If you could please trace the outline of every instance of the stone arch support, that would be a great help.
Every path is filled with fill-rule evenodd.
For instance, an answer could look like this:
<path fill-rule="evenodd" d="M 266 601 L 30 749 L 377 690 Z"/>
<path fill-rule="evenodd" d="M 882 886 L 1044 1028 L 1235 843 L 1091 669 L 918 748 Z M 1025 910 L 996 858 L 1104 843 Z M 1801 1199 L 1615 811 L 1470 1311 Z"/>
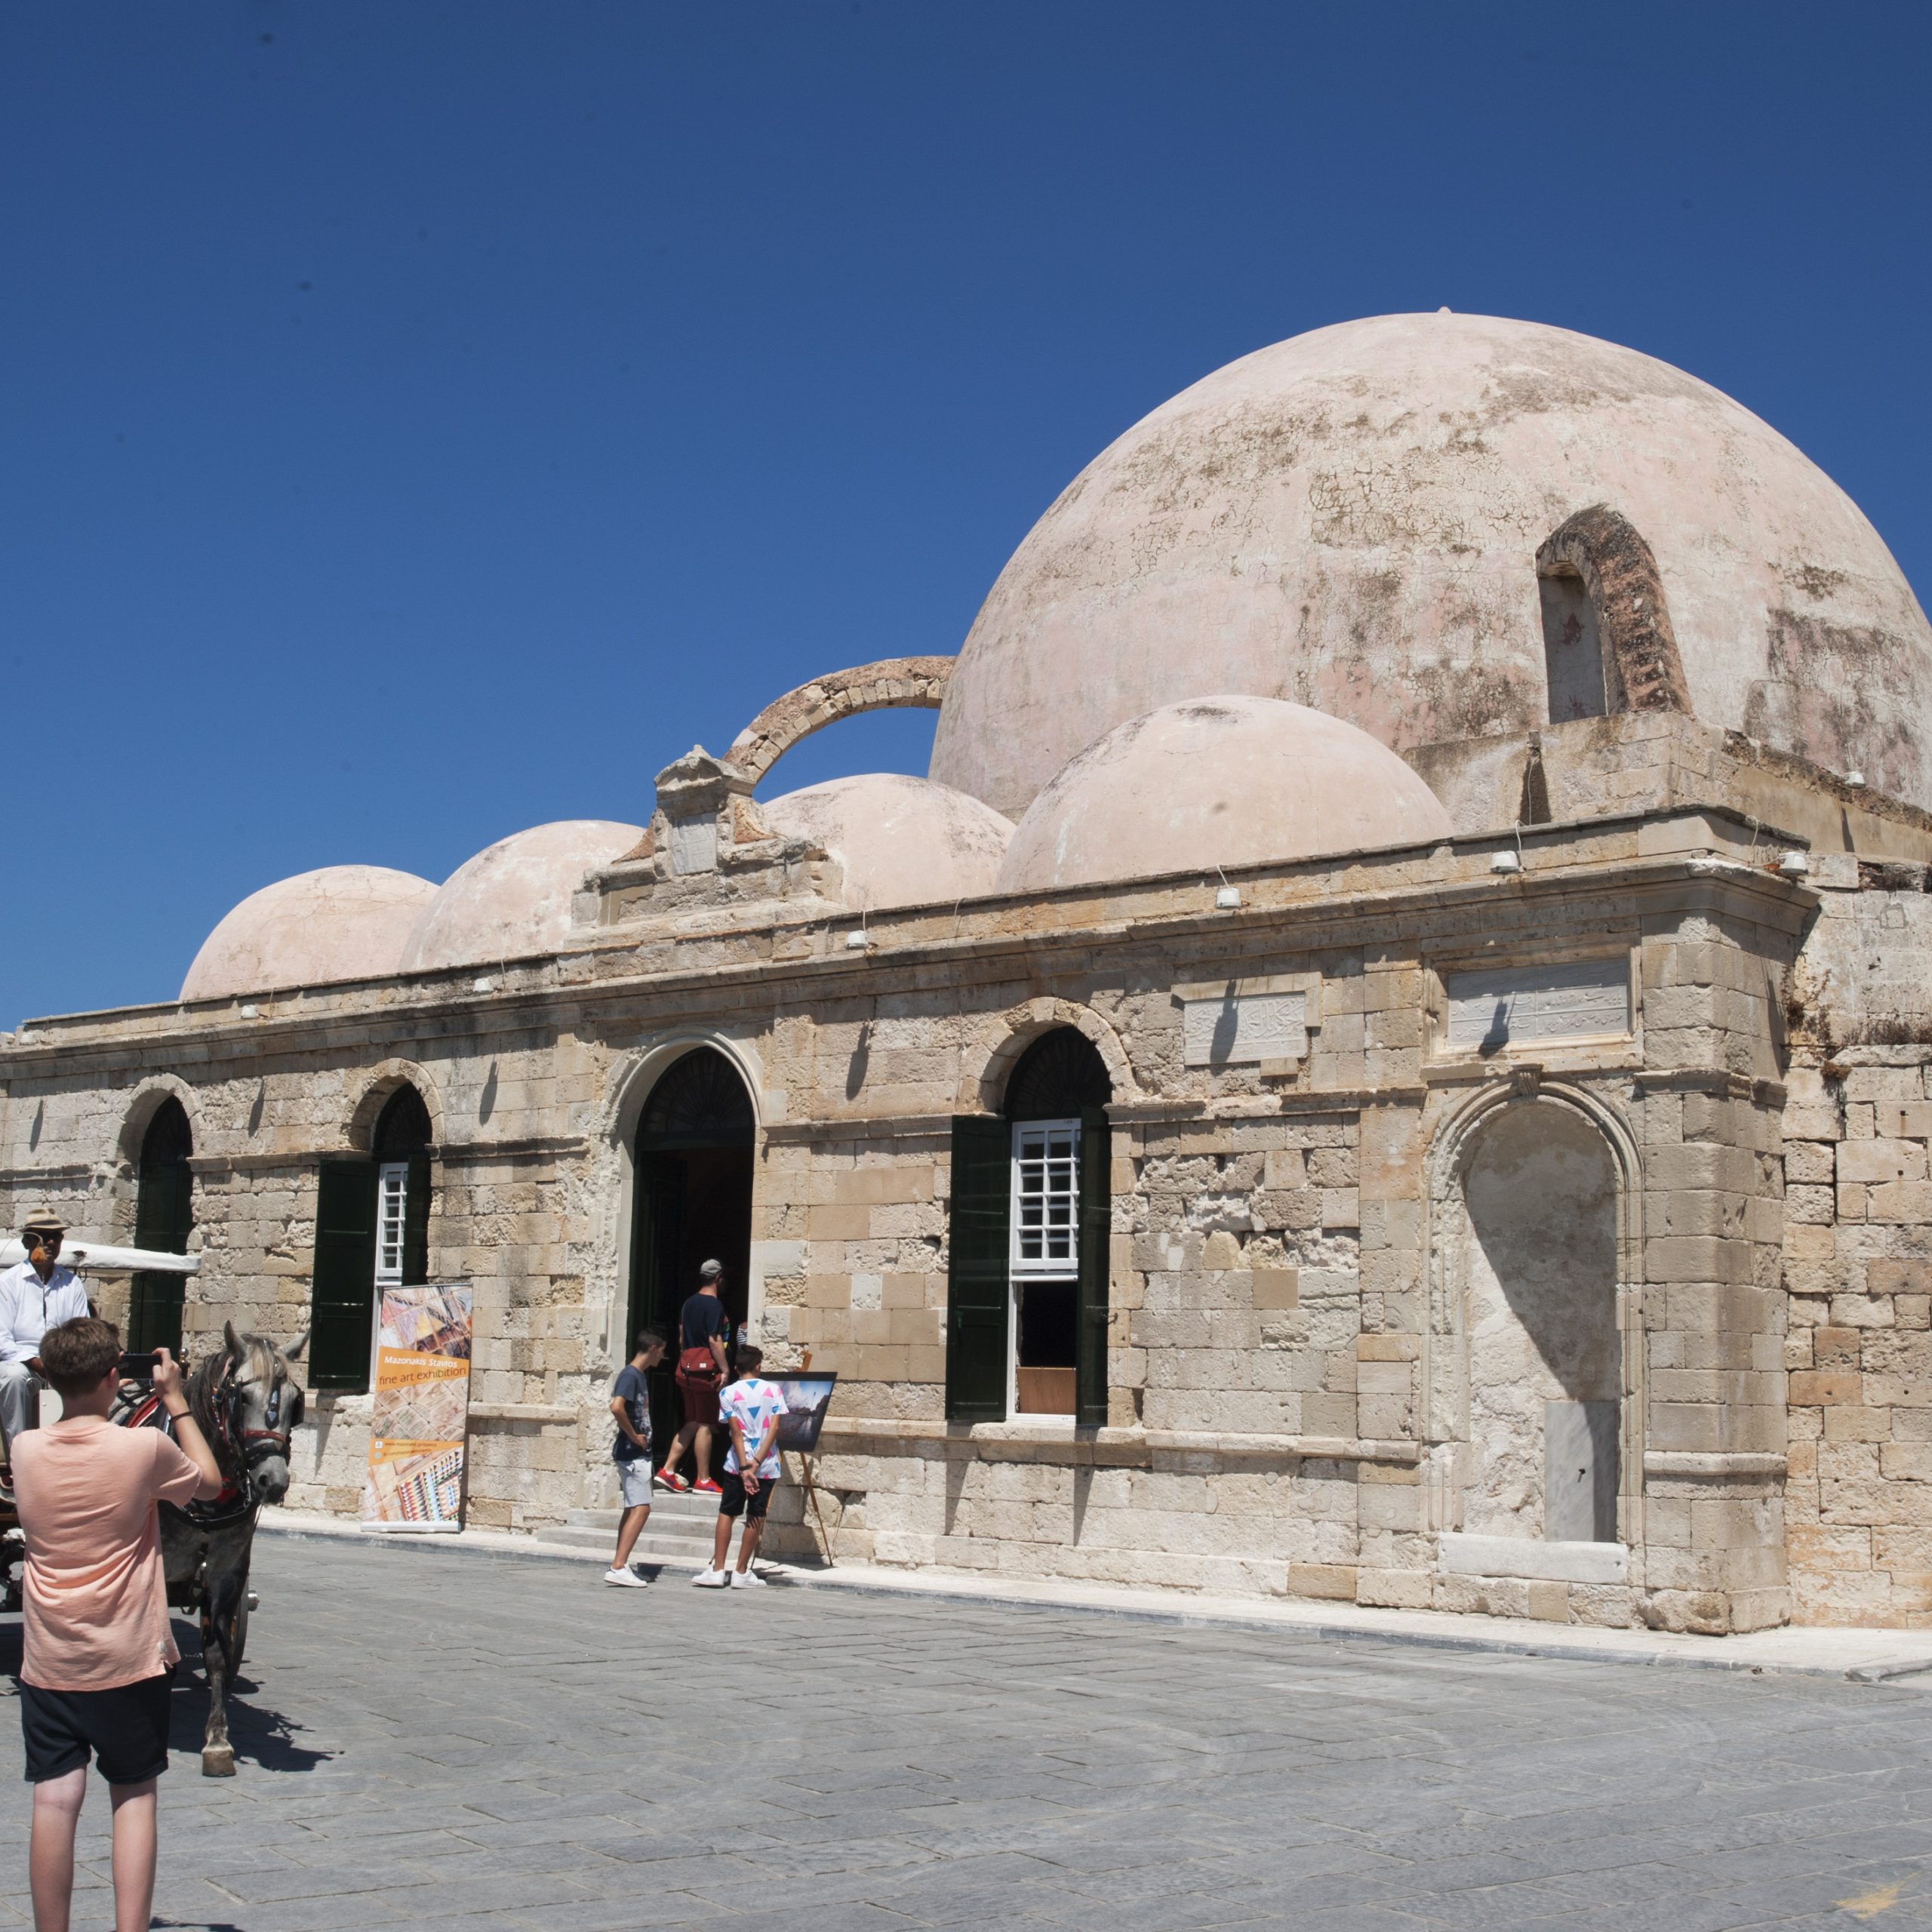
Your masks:
<path fill-rule="evenodd" d="M 789 692 L 763 709 L 737 737 L 726 755 L 728 762 L 755 785 L 784 753 L 808 736 L 841 718 L 888 708 L 938 709 L 956 660 L 949 657 L 929 656 L 882 660 L 833 672 Z"/>
<path fill-rule="evenodd" d="M 1124 1044 L 1115 1029 L 1091 1007 L 1044 995 L 1008 1011 L 984 1026 L 964 1051 L 957 1104 L 964 1112 L 999 1113 L 1007 1078 L 1021 1055 L 1039 1036 L 1058 1026 L 1069 1026 L 1082 1033 L 1098 1050 L 1113 1085 L 1115 1103 L 1146 1100 Z"/>
<path fill-rule="evenodd" d="M 448 1116 L 439 1091 L 429 1073 L 417 1063 L 398 1058 L 385 1060 L 365 1076 L 361 1091 L 349 1111 L 343 1130 L 343 1145 L 365 1154 L 371 1149 L 377 1123 L 385 1103 L 405 1084 L 414 1087 L 423 1102 L 431 1121 L 432 1146 L 442 1147 L 447 1138 Z"/>
<path fill-rule="evenodd" d="M 1549 536 L 1537 551 L 1536 567 L 1539 577 L 1579 577 L 1597 616 L 1606 671 L 1614 674 L 1622 700 L 1611 709 L 1672 710 L 1690 715 L 1692 709 L 1661 577 L 1652 548 L 1633 525 L 1607 505 L 1596 504 L 1574 514 Z"/>
<path fill-rule="evenodd" d="M 143 1140 L 156 1113 L 165 1100 L 171 1097 L 180 1102 L 189 1119 L 195 1155 L 202 1157 L 211 1151 L 205 1144 L 206 1124 L 201 1097 L 191 1085 L 172 1073 L 162 1072 L 146 1076 L 137 1088 L 125 1112 L 115 1149 L 116 1164 L 127 1176 L 131 1176 L 140 1164 Z"/>
<path fill-rule="evenodd" d="M 700 1048 L 711 1047 L 733 1063 L 746 1084 L 759 1131 L 783 1112 L 781 1099 L 767 1091 L 762 1057 L 749 1042 L 712 1029 L 689 1027 L 666 1033 L 622 1056 L 611 1068 L 597 1128 L 598 1141 L 608 1148 L 627 1148 L 650 1093 L 673 1062 Z"/>

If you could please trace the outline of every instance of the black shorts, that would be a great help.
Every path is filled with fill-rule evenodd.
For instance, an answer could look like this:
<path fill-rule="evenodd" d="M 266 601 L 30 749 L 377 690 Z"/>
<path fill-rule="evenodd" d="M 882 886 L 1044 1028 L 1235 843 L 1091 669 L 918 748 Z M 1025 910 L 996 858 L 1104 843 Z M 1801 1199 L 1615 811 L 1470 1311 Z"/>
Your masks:
<path fill-rule="evenodd" d="M 38 1783 L 87 1767 L 92 1752 L 102 1775 L 110 1785 L 139 1784 L 167 1770 L 172 1669 L 159 1675 L 108 1689 L 75 1691 L 52 1690 L 21 1681 L 18 1686 L 27 1782 Z"/>
<path fill-rule="evenodd" d="M 748 1494 L 739 1475 L 726 1469 L 720 1475 L 720 1514 L 727 1518 L 736 1518 L 743 1514 L 751 1520 L 762 1520 L 766 1515 L 776 1479 L 760 1479 L 756 1492 Z"/>

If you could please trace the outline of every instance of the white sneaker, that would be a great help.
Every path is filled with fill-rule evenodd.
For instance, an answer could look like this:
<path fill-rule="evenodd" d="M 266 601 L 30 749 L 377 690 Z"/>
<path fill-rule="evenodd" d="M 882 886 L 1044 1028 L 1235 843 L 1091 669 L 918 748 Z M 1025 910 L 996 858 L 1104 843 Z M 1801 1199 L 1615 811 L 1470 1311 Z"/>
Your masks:
<path fill-rule="evenodd" d="M 766 1580 L 753 1570 L 749 1568 L 731 1574 L 731 1587 L 736 1588 L 767 1587 Z"/>
<path fill-rule="evenodd" d="M 606 1572 L 604 1580 L 607 1583 L 622 1586 L 639 1588 L 648 1587 L 648 1580 L 637 1574 L 635 1571 L 627 1567 L 614 1567 Z"/>
<path fill-rule="evenodd" d="M 693 1577 L 692 1581 L 695 1586 L 709 1588 L 727 1588 L 730 1580 L 730 1574 L 725 1571 L 707 1567 Z"/>

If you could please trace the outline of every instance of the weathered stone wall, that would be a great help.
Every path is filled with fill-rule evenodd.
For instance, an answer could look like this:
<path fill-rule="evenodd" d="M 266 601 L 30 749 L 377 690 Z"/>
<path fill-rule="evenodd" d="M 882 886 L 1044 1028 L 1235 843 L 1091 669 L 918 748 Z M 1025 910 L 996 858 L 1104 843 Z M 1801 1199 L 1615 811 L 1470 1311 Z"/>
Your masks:
<path fill-rule="evenodd" d="M 1739 1629 L 1784 1614 L 1780 1029 L 1786 968 L 1809 895 L 1769 871 L 1749 832 L 1696 819 L 1531 835 L 1523 876 L 1497 880 L 1481 845 L 1254 871 L 1232 918 L 1197 881 L 878 917 L 860 954 L 825 927 L 600 935 L 586 954 L 507 968 L 485 989 L 446 978 L 264 1001 L 264 1018 L 163 1010 L 48 1028 L 1 1051 L 0 1186 L 54 1198 L 97 1233 L 132 1229 L 131 1152 L 153 1095 L 180 1091 L 194 1125 L 202 1272 L 190 1300 L 191 1334 L 232 1319 L 287 1337 L 305 1322 L 320 1158 L 365 1146 L 383 1097 L 408 1078 L 429 1103 L 435 1141 L 430 1273 L 475 1286 L 470 1520 L 528 1529 L 612 1500 L 605 1396 L 628 1296 L 629 1145 L 645 1094 L 679 1050 L 705 1039 L 736 1060 L 757 1103 L 752 1316 L 780 1366 L 805 1352 L 842 1380 L 819 1473 L 838 1547 L 870 1558 L 1604 1621 Z M 1451 1263 L 1463 1183 L 1454 1151 L 1486 1109 L 1566 1106 L 1594 1124 L 1619 1162 L 1617 1309 L 1626 1380 L 1617 1574 L 1498 1575 L 1447 1565 L 1445 1541 L 1465 1530 L 1468 1283 Z M 943 1420 L 950 1118 L 998 1109 L 1005 1075 L 1031 1038 L 1058 1024 L 1086 1032 L 1114 1081 L 1109 1425 L 1097 1432 L 1048 1417 L 965 1428 Z M 1474 965 L 1576 955 L 1635 959 L 1633 1028 L 1473 1054 L 1447 1044 L 1442 976 Z M 1226 980 L 1306 989 L 1306 1054 L 1267 1063 L 1190 1065 L 1180 986 Z M 368 1398 L 316 1401 L 293 1500 L 352 1509 L 367 1443 Z M 774 1541 L 802 1540 L 795 1494 L 782 1503 Z"/>
<path fill-rule="evenodd" d="M 1791 1451 L 1787 1503 L 1792 1581 L 1801 1621 L 1924 1628 L 1932 1625 L 1932 908 L 1921 868 L 1840 863 L 1822 867 L 1824 898 L 1800 964 L 1792 1015 L 1795 1044 L 1785 1148 Z"/>

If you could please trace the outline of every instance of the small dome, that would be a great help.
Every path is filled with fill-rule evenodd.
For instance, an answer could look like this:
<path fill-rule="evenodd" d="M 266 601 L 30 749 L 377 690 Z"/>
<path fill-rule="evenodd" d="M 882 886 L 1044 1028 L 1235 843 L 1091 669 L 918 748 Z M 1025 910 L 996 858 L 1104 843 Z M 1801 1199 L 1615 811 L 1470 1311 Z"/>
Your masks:
<path fill-rule="evenodd" d="M 614 822 L 572 820 L 542 825 L 497 841 L 460 866 L 422 910 L 402 952 L 400 970 L 408 972 L 454 968 L 542 955 L 561 949 L 570 938 L 571 900 L 589 873 L 615 860 L 641 841 L 643 828 Z"/>
<path fill-rule="evenodd" d="M 1533 729 L 1550 721 L 1537 547 L 1573 514 L 1601 503 L 1626 518 L 1654 551 L 1694 716 L 1838 770 L 1860 769 L 1875 787 L 1932 808 L 1932 767 L 1922 724 L 1932 700 L 1932 632 L 1887 546 L 1847 495 L 1786 438 L 1718 389 L 1643 354 L 1552 326 L 1446 313 L 1379 317 L 1324 328 L 1257 352 L 1204 378 L 1124 432 L 1047 509 L 994 584 L 964 646 L 941 707 L 929 775 L 1017 816 L 1058 768 L 1119 722 L 1190 697 L 1236 691 L 1306 703 L 1361 727 L 1392 748 Z"/>
<path fill-rule="evenodd" d="M 900 774 L 874 774 L 829 781 L 759 802 L 759 811 L 775 833 L 822 844 L 842 866 L 846 903 L 867 910 L 945 902 L 992 894 L 1014 826 L 980 801 L 928 780 Z"/>
<path fill-rule="evenodd" d="M 1433 841 L 1451 833 L 1449 816 L 1422 780 L 1395 755 L 1354 725 L 1283 700 L 1220 695 L 1169 706 L 1118 725 L 1054 775 L 1020 821 L 999 875 L 1001 891 L 1023 891 L 1278 861 Z"/>
<path fill-rule="evenodd" d="M 402 872 L 375 866 L 343 866 L 317 869 L 278 881 L 251 895 L 226 914 L 203 943 L 183 980 L 180 996 L 183 1001 L 219 998 L 279 989 L 385 976 L 394 972 L 415 921 L 438 892 L 432 881 Z"/>

